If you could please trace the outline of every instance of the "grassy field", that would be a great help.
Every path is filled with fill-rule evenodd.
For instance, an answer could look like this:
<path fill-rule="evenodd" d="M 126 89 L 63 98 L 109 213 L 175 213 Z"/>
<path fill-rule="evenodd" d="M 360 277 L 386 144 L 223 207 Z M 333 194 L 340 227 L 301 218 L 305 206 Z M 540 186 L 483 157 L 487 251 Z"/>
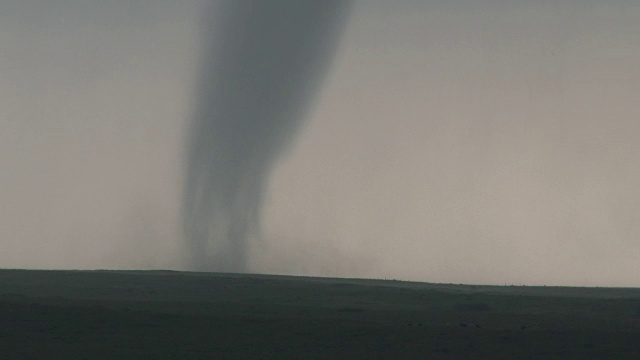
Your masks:
<path fill-rule="evenodd" d="M 393 281 L 153 271 L 45 271 L 1 270 L 0 275 L 0 359 L 408 359 L 640 359 L 640 289 L 537 287 L 505 287 L 450 285 Z"/>

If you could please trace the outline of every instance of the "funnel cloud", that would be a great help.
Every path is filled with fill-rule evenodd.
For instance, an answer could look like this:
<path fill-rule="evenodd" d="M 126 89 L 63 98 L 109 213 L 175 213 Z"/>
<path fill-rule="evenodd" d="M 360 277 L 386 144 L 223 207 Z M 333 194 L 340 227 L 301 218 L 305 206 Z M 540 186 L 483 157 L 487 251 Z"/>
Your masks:
<path fill-rule="evenodd" d="M 214 1 L 205 36 L 209 46 L 204 55 L 196 113 L 192 121 L 190 138 L 188 142 L 188 164 L 184 204 L 185 231 L 194 269 L 240 272 L 247 271 L 247 250 L 253 237 L 258 237 L 259 219 L 265 185 L 274 164 L 296 133 L 331 58 L 348 5 L 348 1 L 332 0 L 284 0 L 270 1 L 248 0 Z"/>

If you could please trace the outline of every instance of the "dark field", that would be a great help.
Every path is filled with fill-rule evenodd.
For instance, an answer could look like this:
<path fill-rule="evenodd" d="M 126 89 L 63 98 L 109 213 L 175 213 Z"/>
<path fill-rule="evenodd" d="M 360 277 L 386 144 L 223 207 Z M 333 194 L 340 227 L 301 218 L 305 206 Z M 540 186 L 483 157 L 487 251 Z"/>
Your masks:
<path fill-rule="evenodd" d="M 640 289 L 460 286 L 391 281 L 171 272 L 91 271 L 38 271 L 4 270 L 0 272 L 0 359 L 9 359 L 296 359 L 457 359 L 476 358 L 499 359 L 640 359 Z"/>

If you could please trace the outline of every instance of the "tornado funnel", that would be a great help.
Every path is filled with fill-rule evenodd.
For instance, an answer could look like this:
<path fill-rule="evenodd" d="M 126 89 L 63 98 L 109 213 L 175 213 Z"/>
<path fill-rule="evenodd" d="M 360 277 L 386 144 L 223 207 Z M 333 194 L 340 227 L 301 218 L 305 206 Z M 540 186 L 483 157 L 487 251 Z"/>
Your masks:
<path fill-rule="evenodd" d="M 299 129 L 327 70 L 350 7 L 348 1 L 330 0 L 220 0 L 212 3 L 205 28 L 206 49 L 203 54 L 196 111 L 191 121 L 188 141 L 186 175 L 183 209 L 185 236 L 190 254 L 190 264 L 193 269 L 206 271 L 247 272 L 249 264 L 249 249 L 255 241 L 259 241 L 260 214 L 265 190 L 272 169 Z"/>

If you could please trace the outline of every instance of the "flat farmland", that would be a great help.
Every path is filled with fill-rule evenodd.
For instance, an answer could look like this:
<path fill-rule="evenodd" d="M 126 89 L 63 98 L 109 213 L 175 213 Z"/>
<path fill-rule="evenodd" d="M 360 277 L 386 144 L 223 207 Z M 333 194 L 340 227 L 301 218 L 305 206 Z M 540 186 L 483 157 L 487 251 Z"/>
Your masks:
<path fill-rule="evenodd" d="M 161 271 L 66 271 L 0 270 L 0 359 L 354 359 L 640 359 L 640 289 L 453 285 L 397 281 Z"/>

